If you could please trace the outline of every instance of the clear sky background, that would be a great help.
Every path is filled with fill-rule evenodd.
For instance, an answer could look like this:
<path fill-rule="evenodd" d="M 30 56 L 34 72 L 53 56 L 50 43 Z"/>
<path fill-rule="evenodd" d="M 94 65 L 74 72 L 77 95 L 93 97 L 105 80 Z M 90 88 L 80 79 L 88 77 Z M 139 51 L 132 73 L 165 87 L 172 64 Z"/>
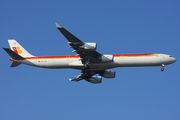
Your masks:
<path fill-rule="evenodd" d="M 93 120 L 171 120 L 180 120 L 180 74 L 179 70 L 180 66 L 180 0 L 85 0 L 21 0 L 0 0 L 0 43 L 1 47 L 9 47 L 7 39 L 15 39 L 27 50 L 32 54 L 38 56 L 69 55 L 75 55 L 69 47 L 66 39 L 55 26 L 55 22 L 58 23 L 84 42 L 95 42 L 99 45 L 97 51 L 104 54 L 148 53 L 163 53 L 172 55 L 178 60 L 176 63 L 166 66 L 164 72 L 161 72 L 161 67 L 149 67 L 119 68 L 113 69 L 117 73 L 115 79 L 109 79 L 103 78 L 102 84 L 92 84 L 86 81 L 74 82 L 70 82 L 67 78 L 73 78 L 80 73 L 80 71 L 71 69 L 45 69 L 33 67 L 25 65 L 21 65 L 15 68 L 10 68 L 11 63 L 9 55 L 1 48 L 0 53 L 1 57 L 0 68 L 0 120 Z"/>

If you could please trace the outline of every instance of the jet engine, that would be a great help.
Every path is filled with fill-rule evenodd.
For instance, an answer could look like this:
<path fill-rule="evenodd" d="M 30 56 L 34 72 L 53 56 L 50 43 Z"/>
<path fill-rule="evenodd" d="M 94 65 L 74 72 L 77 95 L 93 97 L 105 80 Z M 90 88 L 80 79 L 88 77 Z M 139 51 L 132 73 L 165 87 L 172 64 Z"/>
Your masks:
<path fill-rule="evenodd" d="M 102 77 L 100 76 L 92 76 L 92 77 L 87 79 L 88 82 L 95 83 L 101 83 L 102 81 Z"/>
<path fill-rule="evenodd" d="M 115 78 L 115 73 L 117 72 L 113 71 L 106 71 L 101 75 L 105 78 Z"/>
<path fill-rule="evenodd" d="M 80 47 L 86 50 L 90 50 L 95 51 L 97 47 L 97 44 L 95 43 L 85 43 Z"/>
<path fill-rule="evenodd" d="M 99 59 L 103 62 L 113 62 L 114 58 L 114 56 L 112 55 L 102 55 Z"/>

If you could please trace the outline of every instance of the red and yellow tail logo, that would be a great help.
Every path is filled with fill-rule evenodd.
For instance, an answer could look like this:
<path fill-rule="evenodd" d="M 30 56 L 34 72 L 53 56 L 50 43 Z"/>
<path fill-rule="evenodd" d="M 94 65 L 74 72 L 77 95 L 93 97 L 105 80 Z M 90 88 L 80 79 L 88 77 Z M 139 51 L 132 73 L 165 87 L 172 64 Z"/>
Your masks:
<path fill-rule="evenodd" d="M 22 49 L 21 51 L 20 47 L 12 47 L 15 53 L 20 54 L 22 53 Z"/>

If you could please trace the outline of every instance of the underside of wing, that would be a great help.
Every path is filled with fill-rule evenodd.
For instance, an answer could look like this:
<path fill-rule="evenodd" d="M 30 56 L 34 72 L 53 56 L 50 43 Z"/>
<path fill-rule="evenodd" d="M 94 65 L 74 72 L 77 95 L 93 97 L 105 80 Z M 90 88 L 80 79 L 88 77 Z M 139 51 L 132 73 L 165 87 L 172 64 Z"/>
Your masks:
<path fill-rule="evenodd" d="M 58 28 L 58 29 L 66 38 L 69 42 L 67 43 L 71 46 L 69 47 L 74 49 L 73 53 L 74 52 L 76 52 L 79 57 L 80 55 L 81 59 L 81 60 L 83 64 L 90 63 L 90 62 L 92 63 L 96 63 L 100 62 L 100 59 L 99 59 L 102 55 L 96 51 L 96 45 L 97 47 L 96 43 L 87 43 L 83 42 L 68 31 L 64 28 L 59 25 L 60 24 L 55 23 L 57 28 Z"/>
<path fill-rule="evenodd" d="M 62 27 L 57 23 L 55 23 L 57 28 L 58 28 L 60 32 L 64 35 L 69 42 L 83 42 L 77 38 L 72 34 L 68 31 Z"/>
<path fill-rule="evenodd" d="M 69 79 L 69 81 L 76 81 L 76 82 L 84 79 L 89 82 L 94 83 L 101 83 L 102 81 L 102 77 L 100 76 L 92 76 L 99 73 L 100 72 L 98 72 L 93 71 L 89 72 L 84 72 L 83 74 L 83 72 L 79 75 L 77 76 L 73 79 Z"/>
<path fill-rule="evenodd" d="M 115 78 L 115 72 L 113 71 L 99 70 L 94 71 L 88 70 L 86 72 L 82 72 L 81 74 L 77 76 L 73 79 L 68 79 L 71 81 L 76 81 L 76 82 L 84 79 L 89 82 L 94 83 L 101 83 L 102 81 L 102 77 L 107 78 Z M 98 74 L 100 75 L 98 76 L 93 76 L 97 74 Z"/>

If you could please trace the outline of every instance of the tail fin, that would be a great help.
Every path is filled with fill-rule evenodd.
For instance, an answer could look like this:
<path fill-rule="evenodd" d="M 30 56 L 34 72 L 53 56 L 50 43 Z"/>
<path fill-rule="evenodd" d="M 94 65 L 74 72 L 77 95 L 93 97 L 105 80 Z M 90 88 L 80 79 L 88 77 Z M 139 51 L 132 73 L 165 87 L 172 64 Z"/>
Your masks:
<path fill-rule="evenodd" d="M 10 40 L 8 40 L 11 50 L 23 57 L 34 57 L 34 56 L 27 52 L 16 40 L 12 39 Z"/>

